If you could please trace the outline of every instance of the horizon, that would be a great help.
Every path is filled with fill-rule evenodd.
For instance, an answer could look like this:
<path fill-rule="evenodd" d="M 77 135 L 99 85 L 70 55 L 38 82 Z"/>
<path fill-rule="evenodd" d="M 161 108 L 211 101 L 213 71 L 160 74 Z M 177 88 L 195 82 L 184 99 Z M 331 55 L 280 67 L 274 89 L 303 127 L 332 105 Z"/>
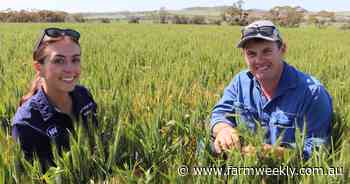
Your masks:
<path fill-rule="evenodd" d="M 32 0 L 13 0 L 0 3 L 0 11 L 9 9 L 17 11 L 22 10 L 42 10 L 63 11 L 71 13 L 95 13 L 114 12 L 127 11 L 134 12 L 159 10 L 162 6 L 167 10 L 180 10 L 195 7 L 206 7 L 229 6 L 238 1 L 216 0 L 217 1 L 209 0 L 185 1 L 155 0 L 146 2 L 134 0 L 130 0 L 127 2 L 113 2 L 113 0 L 102 0 L 98 1 L 94 0 L 87 1 L 79 0 L 72 1 L 66 0 L 47 0 L 43 2 Z M 268 10 L 276 6 L 299 6 L 309 11 L 320 11 L 322 10 L 338 12 L 346 11 L 350 11 L 350 2 L 337 0 L 330 2 L 326 0 L 317 1 L 315 0 L 266 0 L 263 4 L 258 0 L 245 0 L 243 6 L 244 9 L 253 9 Z"/>

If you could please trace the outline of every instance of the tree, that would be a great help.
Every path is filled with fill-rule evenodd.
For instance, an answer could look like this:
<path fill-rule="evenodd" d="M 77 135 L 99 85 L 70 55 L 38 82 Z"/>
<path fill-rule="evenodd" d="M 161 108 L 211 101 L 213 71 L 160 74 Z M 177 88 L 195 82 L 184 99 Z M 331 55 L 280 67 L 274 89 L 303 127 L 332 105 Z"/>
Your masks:
<path fill-rule="evenodd" d="M 197 15 L 193 17 L 192 16 L 191 23 L 194 24 L 206 24 L 206 20 L 204 16 Z"/>
<path fill-rule="evenodd" d="M 335 13 L 334 12 L 330 12 L 323 10 L 317 13 L 318 18 L 319 17 L 323 17 L 326 18 L 330 21 L 335 21 Z"/>
<path fill-rule="evenodd" d="M 270 19 L 272 19 L 272 21 L 282 26 L 289 27 L 298 27 L 302 21 L 302 20 L 304 16 L 304 10 L 301 10 L 303 9 L 299 7 L 283 6 L 278 6 L 273 8 L 269 11 L 270 15 Z"/>
<path fill-rule="evenodd" d="M 100 19 L 101 23 L 110 23 L 112 21 L 108 18 L 102 18 Z"/>
<path fill-rule="evenodd" d="M 236 3 L 236 5 L 239 11 L 239 18 L 242 19 L 244 15 L 244 12 L 243 7 L 244 1 L 242 0 L 238 0 Z"/>
<path fill-rule="evenodd" d="M 85 22 L 85 21 L 84 17 L 80 14 L 77 14 L 73 15 L 73 18 L 75 22 L 81 22 L 79 23 Z"/>
<path fill-rule="evenodd" d="M 318 12 L 309 16 L 308 18 L 308 22 L 312 24 L 313 24 L 319 28 L 324 28 L 331 22 L 335 22 L 335 14 L 334 12 L 330 12 L 326 11 L 323 10 L 323 11 Z"/>
<path fill-rule="evenodd" d="M 187 17 L 183 15 L 182 16 L 178 15 L 174 15 L 172 19 L 172 23 L 175 24 L 188 24 L 190 23 L 190 19 Z"/>
<path fill-rule="evenodd" d="M 159 11 L 159 23 L 163 24 L 167 24 L 168 22 L 168 13 L 165 8 L 166 7 L 161 7 Z"/>
<path fill-rule="evenodd" d="M 140 21 L 140 17 L 138 17 L 132 16 L 131 18 L 130 16 L 128 23 L 132 23 L 139 24 Z"/>
<path fill-rule="evenodd" d="M 37 11 L 28 11 L 24 10 L 18 11 L 6 10 L 6 12 L 0 13 L 0 21 L 3 22 L 64 22 L 70 19 L 66 18 L 70 15 L 69 14 L 65 12 L 55 11 L 49 11 L 45 10 Z"/>
<path fill-rule="evenodd" d="M 245 12 L 243 8 L 244 1 L 242 0 L 238 0 L 237 2 L 233 3 L 233 5 L 227 9 L 225 11 L 223 15 L 222 16 L 222 20 L 227 22 L 232 25 L 247 25 L 248 21 L 247 23 L 248 12 Z"/>

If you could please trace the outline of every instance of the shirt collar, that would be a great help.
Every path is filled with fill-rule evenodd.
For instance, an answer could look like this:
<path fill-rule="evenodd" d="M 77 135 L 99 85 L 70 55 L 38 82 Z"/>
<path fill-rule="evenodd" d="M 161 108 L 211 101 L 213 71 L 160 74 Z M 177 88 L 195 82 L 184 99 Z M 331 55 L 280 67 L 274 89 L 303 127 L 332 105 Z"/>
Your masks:
<path fill-rule="evenodd" d="M 283 95 L 285 91 L 286 91 L 290 89 L 296 88 L 298 80 L 297 75 L 297 74 L 293 69 L 293 67 L 289 65 L 285 62 L 283 60 L 283 70 L 276 90 L 275 97 L 277 97 Z"/>
<path fill-rule="evenodd" d="M 283 69 L 280 80 L 279 80 L 275 95 L 274 94 L 274 98 L 279 96 L 283 95 L 286 90 L 294 88 L 297 86 L 298 78 L 297 79 L 297 74 L 294 70 L 293 67 L 288 64 L 284 61 L 283 62 Z M 247 73 L 247 74 L 250 79 L 254 81 L 254 85 L 261 90 L 259 82 L 257 80 L 249 70 Z"/>
<path fill-rule="evenodd" d="M 42 87 L 41 86 L 32 98 L 32 105 L 33 109 L 38 110 L 40 113 L 42 117 L 45 122 L 52 117 L 55 112 L 56 112 L 55 108 L 53 105 L 49 103 L 48 98 L 45 93 Z"/>
<path fill-rule="evenodd" d="M 42 87 L 41 88 L 40 87 L 34 96 L 33 95 L 32 101 L 32 105 L 33 109 L 38 110 L 40 113 L 42 117 L 45 122 L 51 118 L 54 114 L 59 112 L 59 111 L 55 106 L 50 103 L 47 96 L 44 91 Z M 74 90 L 70 92 L 69 93 L 70 96 L 72 96 L 73 106 L 73 112 L 76 117 L 79 113 L 78 110 L 82 108 L 85 104 L 82 99 L 83 97 L 78 93 L 80 92 L 76 92 L 76 88 L 74 88 Z"/>

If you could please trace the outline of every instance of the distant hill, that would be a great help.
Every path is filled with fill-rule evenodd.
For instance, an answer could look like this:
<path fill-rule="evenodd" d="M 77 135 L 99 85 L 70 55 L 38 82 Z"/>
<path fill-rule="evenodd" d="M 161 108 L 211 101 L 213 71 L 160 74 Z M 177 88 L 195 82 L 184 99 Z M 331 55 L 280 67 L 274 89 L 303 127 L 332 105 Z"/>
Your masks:
<path fill-rule="evenodd" d="M 95 12 L 87 13 L 78 13 L 81 15 L 85 18 L 88 19 L 109 18 L 112 19 L 127 19 L 130 17 L 138 17 L 146 19 L 150 19 L 150 18 L 159 16 L 158 12 L 160 11 L 158 10 L 155 10 L 151 11 L 143 11 L 137 12 L 127 11 L 113 12 L 93 13 Z M 179 10 L 166 10 L 169 14 L 176 15 L 194 16 L 198 15 L 202 16 L 215 18 L 219 18 L 224 11 L 231 6 L 216 6 L 214 7 L 192 7 L 186 8 Z M 341 19 L 350 19 L 350 11 L 344 11 L 340 12 L 335 12 L 337 17 Z M 252 13 L 257 15 L 261 15 L 267 12 L 267 10 L 253 9 L 249 9 L 251 10 L 246 10 Z M 310 13 L 315 13 L 313 12 L 307 12 Z"/>
<path fill-rule="evenodd" d="M 230 7 L 231 6 L 216 6 L 214 7 L 196 7 L 184 8 L 183 11 L 223 11 Z"/>
<path fill-rule="evenodd" d="M 342 11 L 340 12 L 336 12 L 336 16 L 337 15 L 350 16 L 350 11 Z"/>
<path fill-rule="evenodd" d="M 216 6 L 214 7 L 192 7 L 179 10 L 166 10 L 167 12 L 171 14 L 184 15 L 192 16 L 199 15 L 213 17 L 217 17 L 221 15 L 229 6 Z M 95 12 L 87 13 L 78 13 L 81 15 L 85 18 L 89 19 L 96 18 L 116 18 L 121 19 L 126 18 L 132 16 L 136 16 L 141 17 L 154 15 L 158 14 L 158 10 L 155 10 L 151 11 L 133 12 L 129 11 L 117 12 L 113 12 L 93 13 Z"/>

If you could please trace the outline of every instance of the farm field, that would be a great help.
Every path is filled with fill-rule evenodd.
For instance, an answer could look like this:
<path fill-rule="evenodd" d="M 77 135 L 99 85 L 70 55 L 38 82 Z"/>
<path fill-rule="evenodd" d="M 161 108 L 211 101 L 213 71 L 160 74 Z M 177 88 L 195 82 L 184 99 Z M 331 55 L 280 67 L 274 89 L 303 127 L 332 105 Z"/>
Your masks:
<path fill-rule="evenodd" d="M 240 51 L 235 46 L 240 37 L 239 27 L 222 26 L 165 25 L 147 24 L 134 25 L 117 23 L 107 24 L 43 24 L 0 24 L 0 120 L 2 124 L 0 134 L 0 183 L 190 183 L 259 183 L 264 182 L 271 183 L 350 183 L 350 139 L 349 135 L 350 117 L 350 32 L 333 28 L 319 29 L 311 27 L 303 28 L 281 28 L 282 35 L 288 46 L 286 61 L 304 72 L 311 74 L 321 81 L 332 96 L 335 115 L 333 123 L 332 143 L 328 151 L 320 150 L 307 162 L 301 161 L 301 149 L 290 150 L 281 160 L 272 155 L 264 157 L 260 154 L 242 157 L 237 151 L 228 152 L 227 157 L 220 156 L 215 158 L 210 154 L 209 118 L 211 110 L 234 75 L 246 66 Z M 10 125 L 20 98 L 26 92 L 34 76 L 32 64 L 32 49 L 41 29 L 47 27 L 73 28 L 81 32 L 82 62 L 82 74 L 80 83 L 89 88 L 98 106 L 99 128 L 88 138 L 81 129 L 77 127 L 78 134 L 71 139 L 71 151 L 56 156 L 57 167 L 52 167 L 45 173 L 41 173 L 38 162 L 31 164 L 26 162 L 18 147 L 11 138 Z M 340 169 L 341 173 L 303 174 L 291 176 L 244 175 L 209 173 L 203 172 L 201 176 L 192 169 L 196 166 L 203 167 L 234 167 L 277 168 L 281 167 L 298 168 L 322 168 L 325 172 L 332 168 Z M 242 137 L 249 143 L 258 147 L 263 141 L 256 136 L 242 130 Z M 178 171 L 181 166 L 188 166 L 188 173 L 183 176 Z M 89 139 L 94 139 L 96 145 L 90 150 Z M 299 136 L 302 141 L 302 131 Z"/>

